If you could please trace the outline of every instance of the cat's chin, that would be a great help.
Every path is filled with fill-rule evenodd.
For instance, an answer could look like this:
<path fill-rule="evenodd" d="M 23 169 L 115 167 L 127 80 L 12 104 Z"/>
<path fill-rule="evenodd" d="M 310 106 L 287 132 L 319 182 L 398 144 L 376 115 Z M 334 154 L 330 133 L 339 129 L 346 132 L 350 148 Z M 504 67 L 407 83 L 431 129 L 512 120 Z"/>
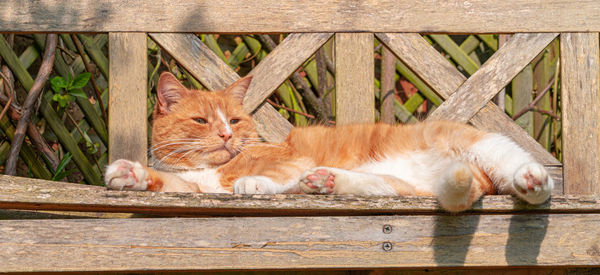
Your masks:
<path fill-rule="evenodd" d="M 232 159 L 235 155 L 234 153 L 233 153 L 229 150 L 223 147 L 223 148 L 214 151 L 210 153 L 207 157 L 210 161 L 210 166 L 217 167 L 215 166 L 220 166 L 226 163 Z"/>

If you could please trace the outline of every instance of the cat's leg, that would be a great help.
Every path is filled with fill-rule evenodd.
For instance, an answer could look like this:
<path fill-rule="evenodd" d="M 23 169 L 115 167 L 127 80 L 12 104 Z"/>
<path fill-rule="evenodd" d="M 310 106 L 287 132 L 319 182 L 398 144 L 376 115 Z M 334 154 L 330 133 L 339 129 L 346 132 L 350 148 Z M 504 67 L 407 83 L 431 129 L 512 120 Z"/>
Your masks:
<path fill-rule="evenodd" d="M 389 196 L 396 195 L 411 195 L 415 194 L 414 187 L 407 183 L 399 179 L 392 176 L 379 175 L 353 171 L 329 167 L 315 167 L 304 172 L 299 182 L 300 189 L 305 193 L 312 194 L 341 194 L 364 195 L 385 195 Z"/>
<path fill-rule="evenodd" d="M 488 175 L 495 184 L 500 194 L 512 194 L 532 204 L 540 204 L 546 201 L 549 197 L 552 191 L 554 184 L 546 170 L 543 166 L 535 161 L 532 156 L 507 137 L 497 134 L 488 134 L 480 140 L 476 142 L 468 149 L 474 160 Z"/>
<path fill-rule="evenodd" d="M 282 194 L 286 193 L 289 194 L 298 193 L 298 184 L 295 182 L 289 182 L 288 184 L 284 184 L 278 183 L 274 181 L 269 177 L 265 176 L 246 176 L 238 179 L 234 182 L 233 189 L 233 194 Z"/>
<path fill-rule="evenodd" d="M 481 171 L 465 162 L 460 161 L 456 161 L 443 171 L 434 186 L 434 193 L 443 209 L 452 212 L 459 212 L 467 209 L 484 194 L 483 186 L 492 184 L 489 180 Z"/>
<path fill-rule="evenodd" d="M 187 182 L 174 175 L 169 175 L 154 170 L 145 166 L 140 163 L 122 159 L 119 159 L 108 166 L 106 170 L 104 179 L 106 185 L 109 189 L 120 190 L 156 191 L 169 192 L 200 192 L 197 185 Z"/>

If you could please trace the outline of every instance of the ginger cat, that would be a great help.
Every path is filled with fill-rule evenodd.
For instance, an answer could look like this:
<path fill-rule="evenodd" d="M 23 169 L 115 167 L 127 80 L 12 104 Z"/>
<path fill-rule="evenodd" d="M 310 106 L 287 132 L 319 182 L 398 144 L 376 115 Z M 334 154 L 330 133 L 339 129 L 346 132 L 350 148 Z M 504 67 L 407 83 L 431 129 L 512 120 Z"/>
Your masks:
<path fill-rule="evenodd" d="M 441 121 L 405 125 L 369 124 L 332 127 L 316 126 L 293 129 L 285 142 L 278 144 L 261 142 L 251 118 L 242 108 L 243 99 L 252 77 L 242 78 L 223 91 L 207 92 L 186 89 L 171 73 L 162 73 L 157 86 L 158 101 L 154 113 L 151 154 L 156 161 L 151 169 L 137 162 L 118 160 L 106 167 L 105 182 L 110 189 L 191 192 L 258 194 L 302 193 L 372 195 L 400 196 L 405 195 L 435 195 L 444 209 L 455 212 L 467 209 L 484 194 L 512 194 L 532 204 L 540 204 L 547 200 L 553 188 L 553 182 L 544 167 L 508 138 L 499 134 L 483 132 L 467 125 Z"/>

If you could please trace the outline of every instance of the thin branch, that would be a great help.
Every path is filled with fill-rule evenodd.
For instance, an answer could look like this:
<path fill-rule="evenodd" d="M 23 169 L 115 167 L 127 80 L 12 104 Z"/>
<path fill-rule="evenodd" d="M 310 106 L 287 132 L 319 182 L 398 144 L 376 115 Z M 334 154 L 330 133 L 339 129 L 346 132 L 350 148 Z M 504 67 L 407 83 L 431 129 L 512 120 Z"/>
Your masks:
<path fill-rule="evenodd" d="M 30 121 L 29 121 L 27 125 L 27 134 L 37 149 L 42 153 L 43 153 L 46 158 L 50 163 L 55 172 L 60 161 L 41 134 L 36 126 Z"/>
<path fill-rule="evenodd" d="M 520 111 L 514 115 L 513 115 L 512 119 L 515 120 L 517 119 L 528 111 L 533 110 L 535 106 L 550 89 L 553 86 L 554 82 L 554 78 L 553 78 L 544 89 L 540 94 L 538 94 L 534 100 Z"/>
<path fill-rule="evenodd" d="M 537 108 L 533 108 L 532 111 L 544 114 L 550 116 L 555 119 L 558 120 L 560 120 L 560 117 L 554 113 L 547 110 L 545 110 Z"/>
<path fill-rule="evenodd" d="M 278 104 L 274 102 L 270 99 L 266 99 L 267 102 L 275 107 L 276 107 L 292 112 L 306 117 L 311 119 L 315 119 L 316 117 L 312 115 L 306 113 L 300 112 L 291 108 Z M 327 121 L 331 124 L 335 124 L 335 121 Z"/>
<path fill-rule="evenodd" d="M 290 80 L 291 80 L 295 87 L 300 87 L 303 92 L 302 94 L 307 100 L 313 109 L 317 112 L 317 116 L 322 123 L 328 123 L 328 119 L 329 117 L 325 107 L 322 102 L 314 93 L 308 84 L 298 72 L 299 71 L 295 71 L 291 76 Z M 268 50 L 271 51 L 277 46 L 269 35 L 258 35 L 259 39 L 263 42 Z"/>
<path fill-rule="evenodd" d="M 101 114 L 103 119 L 106 124 L 108 124 L 108 115 L 103 103 L 101 95 L 101 91 L 97 84 L 96 83 L 94 75 L 93 77 L 93 72 L 89 64 L 89 63 L 85 57 L 85 53 L 83 49 L 83 46 L 75 34 L 71 34 L 72 39 L 74 42 L 85 67 L 86 71 L 90 73 L 91 75 L 91 81 L 101 110 Z"/>
<path fill-rule="evenodd" d="M 9 153 L 9 155 L 5 169 L 5 173 L 8 175 L 16 175 L 16 166 L 20 149 L 25 136 L 26 128 L 34 108 L 34 105 L 38 98 L 46 81 L 47 81 L 52 70 L 52 66 L 54 62 L 56 52 L 57 38 L 57 34 L 48 34 L 46 42 L 46 47 L 41 65 L 35 80 L 27 96 L 23 105 L 23 112 L 19 120 L 15 133 L 11 142 L 11 147 Z"/>

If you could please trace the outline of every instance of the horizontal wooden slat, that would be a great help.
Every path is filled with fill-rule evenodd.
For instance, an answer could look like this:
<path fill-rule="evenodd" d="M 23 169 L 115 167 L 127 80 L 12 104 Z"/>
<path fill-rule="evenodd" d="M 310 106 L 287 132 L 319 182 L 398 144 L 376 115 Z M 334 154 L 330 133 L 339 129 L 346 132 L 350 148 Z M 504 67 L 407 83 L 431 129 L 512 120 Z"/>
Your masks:
<path fill-rule="evenodd" d="M 379 214 L 429 214 L 442 212 L 434 197 L 371 197 L 303 195 L 239 195 L 184 193 L 162 193 L 106 190 L 102 187 L 98 187 L 6 176 L 0 176 L 0 208 L 7 209 L 50 210 L 100 212 L 118 212 L 156 214 L 171 216 L 178 215 L 197 216 L 201 215 L 232 216 L 240 215 L 253 216 L 296 215 L 304 216 L 319 215 L 356 215 Z M 466 213 L 519 213 L 530 212 L 553 213 L 600 213 L 600 196 L 592 196 L 580 197 L 555 195 L 548 203 L 536 206 L 529 205 L 515 198 L 508 196 L 486 196 Z"/>
<path fill-rule="evenodd" d="M 451 96 L 463 83 L 466 79 L 459 71 L 418 34 L 404 34 L 378 33 L 377 38 L 386 45 L 408 66 L 441 96 L 445 99 Z M 489 101 L 469 122 L 480 129 L 492 132 L 499 132 L 511 138 L 521 146 L 534 155 L 537 160 L 546 165 L 560 165 L 560 162 L 555 158 L 544 148 L 526 132 L 521 128 L 496 105 Z"/>
<path fill-rule="evenodd" d="M 202 0 L 175 1 L 163 0 L 133 0 L 129 1 L 113 0 L 98 1 L 92 0 L 79 0 L 75 6 L 70 0 L 23 0 L 19 1 L 4 1 L 0 16 L 0 31 L 95 32 L 127 31 L 132 32 L 222 32 L 232 33 L 255 32 L 359 32 L 363 31 L 386 32 L 457 32 L 480 33 L 503 32 L 533 32 L 600 31 L 600 6 L 596 0 L 579 0 L 576 4 L 563 0 L 459 1 L 395 0 L 350 2 L 342 0 L 316 1 L 309 0 L 289 1 L 267 0 L 238 0 L 224 1 Z"/>
<path fill-rule="evenodd" d="M 0 221 L 0 272 L 51 271 L 109 271 L 214 270 L 382 268 L 431 267 L 450 267 L 554 266 L 558 265 L 597 266 L 600 262 L 600 236 L 596 233 L 600 223 L 600 214 L 543 215 L 530 215 L 412 216 L 328 217 L 190 218 L 185 219 L 171 218 L 146 219 L 12 220 Z"/>

